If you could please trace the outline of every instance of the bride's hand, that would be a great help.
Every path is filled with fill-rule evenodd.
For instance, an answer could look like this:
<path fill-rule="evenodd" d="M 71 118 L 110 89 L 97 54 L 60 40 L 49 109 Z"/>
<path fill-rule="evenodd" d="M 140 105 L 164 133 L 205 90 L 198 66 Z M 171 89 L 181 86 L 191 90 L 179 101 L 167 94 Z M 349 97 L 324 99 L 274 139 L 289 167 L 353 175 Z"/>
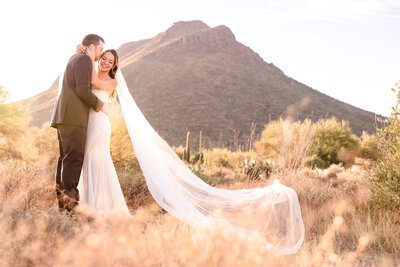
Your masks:
<path fill-rule="evenodd" d="M 109 114 L 110 110 L 110 106 L 109 105 L 111 104 L 105 103 L 101 109 L 101 111 L 107 115 Z"/>
<path fill-rule="evenodd" d="M 87 47 L 81 44 L 78 44 L 76 48 L 76 52 L 78 53 L 82 53 L 85 52 L 86 48 Z"/>
<path fill-rule="evenodd" d="M 86 47 L 85 53 L 93 60 L 91 61 L 95 61 L 95 55 L 94 46 L 92 45 L 88 47 Z"/>

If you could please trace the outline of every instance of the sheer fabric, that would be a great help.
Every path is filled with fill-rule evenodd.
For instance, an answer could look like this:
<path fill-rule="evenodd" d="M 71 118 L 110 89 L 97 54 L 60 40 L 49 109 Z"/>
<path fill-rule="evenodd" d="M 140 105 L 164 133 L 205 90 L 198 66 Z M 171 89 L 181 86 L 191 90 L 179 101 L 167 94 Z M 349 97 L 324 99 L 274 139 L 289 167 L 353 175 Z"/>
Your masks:
<path fill-rule="evenodd" d="M 241 236 L 259 237 L 267 247 L 281 254 L 295 254 L 302 244 L 304 237 L 304 227 L 297 195 L 294 190 L 281 184 L 276 180 L 272 185 L 261 188 L 234 190 L 223 189 L 210 186 L 194 174 L 181 160 L 174 151 L 157 133 L 148 122 L 138 107 L 129 91 L 121 71 L 118 71 L 116 76 L 118 85 L 117 90 L 122 112 L 132 144 L 150 192 L 158 204 L 172 215 L 181 220 L 197 227 L 211 227 L 216 224 L 224 226 L 233 233 L 237 233 Z"/>

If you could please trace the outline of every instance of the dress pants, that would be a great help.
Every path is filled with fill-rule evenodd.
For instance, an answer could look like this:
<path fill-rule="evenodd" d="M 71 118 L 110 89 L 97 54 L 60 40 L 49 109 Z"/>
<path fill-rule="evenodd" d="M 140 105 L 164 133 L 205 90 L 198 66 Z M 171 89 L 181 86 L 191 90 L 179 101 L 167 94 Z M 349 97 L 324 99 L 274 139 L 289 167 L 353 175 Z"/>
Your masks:
<path fill-rule="evenodd" d="M 72 211 L 74 207 L 78 205 L 79 197 L 78 185 L 83 163 L 86 139 L 86 128 L 80 127 L 81 126 L 59 124 L 57 127 L 60 155 L 57 162 L 56 181 L 56 190 L 60 211 L 65 209 Z"/>

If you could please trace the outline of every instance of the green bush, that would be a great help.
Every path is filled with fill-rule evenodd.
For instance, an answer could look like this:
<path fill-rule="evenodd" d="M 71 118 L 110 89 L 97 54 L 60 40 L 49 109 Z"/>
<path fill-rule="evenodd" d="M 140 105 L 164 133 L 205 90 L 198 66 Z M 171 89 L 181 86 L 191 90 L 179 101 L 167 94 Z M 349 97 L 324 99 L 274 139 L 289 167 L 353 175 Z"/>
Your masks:
<path fill-rule="evenodd" d="M 19 105 L 15 104 L 5 104 L 9 94 L 0 85 L 0 160 L 12 159 L 29 160 L 37 157 L 37 151 L 34 147 L 33 140 L 28 130 L 28 126 L 29 118 L 26 111 Z"/>
<path fill-rule="evenodd" d="M 377 130 L 378 155 L 373 171 L 371 186 L 371 199 L 369 204 L 373 208 L 399 212 L 400 206 L 400 117 L 400 92 L 399 83 L 396 84 L 396 89 L 393 89 L 397 97 L 397 104 L 393 109 L 390 117 L 385 120 L 378 120 L 384 125 Z"/>
<path fill-rule="evenodd" d="M 279 153 L 279 150 L 283 142 L 282 138 L 283 134 L 283 120 L 282 119 L 275 121 L 273 121 L 266 125 L 263 131 L 262 131 L 260 139 L 256 141 L 254 145 L 258 153 L 262 155 L 267 158 L 276 159 Z"/>
<path fill-rule="evenodd" d="M 305 165 L 313 168 L 317 168 L 322 169 L 326 168 L 326 162 L 320 158 L 317 154 L 314 154 L 306 158 L 305 163 Z"/>
<path fill-rule="evenodd" d="M 333 164 L 341 164 L 347 167 L 353 164 L 357 155 L 367 158 L 373 158 L 376 153 L 376 149 L 374 145 L 374 137 L 364 133 L 361 145 L 359 138 L 352 133 L 347 121 L 338 122 L 334 117 L 328 119 L 321 119 L 314 123 L 307 119 L 302 122 L 292 122 L 288 120 L 282 120 L 274 121 L 265 126 L 260 139 L 255 144 L 257 152 L 265 158 L 273 159 L 277 160 L 278 167 L 289 169 L 299 169 L 305 165 L 314 168 L 326 168 Z"/>
<path fill-rule="evenodd" d="M 353 164 L 360 145 L 358 137 L 352 134 L 351 130 L 347 121 L 338 122 L 334 117 L 329 119 L 322 119 L 315 123 L 315 131 L 313 143 L 311 151 L 312 158 L 308 162 L 310 167 L 315 167 L 326 168 L 333 164 L 342 164 L 345 166 L 349 166 Z M 313 166 L 313 164 L 317 164 L 319 166 Z"/>
<path fill-rule="evenodd" d="M 8 100 L 9 96 L 9 93 L 3 88 L 5 87 L 0 86 L 0 123 L 7 124 L 5 125 L 10 125 L 27 126 L 28 123 L 30 119 L 26 110 L 19 104 L 14 103 L 8 104 L 4 103 Z"/>
<path fill-rule="evenodd" d="M 378 148 L 377 141 L 375 135 L 370 135 L 367 133 L 363 131 L 363 133 L 361 139 L 359 155 L 361 158 L 370 159 L 376 160 L 378 156 Z"/>

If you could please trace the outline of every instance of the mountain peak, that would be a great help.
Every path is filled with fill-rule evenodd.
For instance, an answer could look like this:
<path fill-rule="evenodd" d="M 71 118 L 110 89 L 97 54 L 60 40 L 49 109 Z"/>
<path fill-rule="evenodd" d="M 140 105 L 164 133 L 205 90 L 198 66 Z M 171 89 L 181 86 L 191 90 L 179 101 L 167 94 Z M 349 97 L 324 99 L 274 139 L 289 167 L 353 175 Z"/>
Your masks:
<path fill-rule="evenodd" d="M 176 31 L 183 30 L 190 31 L 194 31 L 211 28 L 208 25 L 200 20 L 194 20 L 192 21 L 182 21 L 174 22 L 174 24 L 166 31 Z"/>
<path fill-rule="evenodd" d="M 199 20 L 195 20 L 191 21 L 180 21 L 176 22 L 166 31 L 165 32 L 164 38 L 175 38 L 187 35 L 197 31 L 208 29 L 210 28 L 208 25 L 203 22 Z"/>

